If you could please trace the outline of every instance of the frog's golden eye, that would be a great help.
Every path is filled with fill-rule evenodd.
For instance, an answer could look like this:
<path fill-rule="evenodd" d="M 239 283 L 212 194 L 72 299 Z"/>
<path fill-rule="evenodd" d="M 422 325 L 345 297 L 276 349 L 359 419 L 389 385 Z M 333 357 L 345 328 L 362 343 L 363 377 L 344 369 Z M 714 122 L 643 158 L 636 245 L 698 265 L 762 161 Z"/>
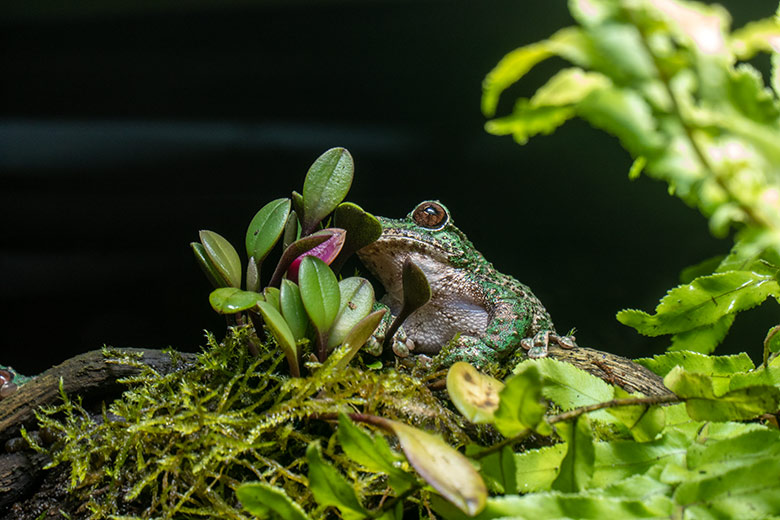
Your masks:
<path fill-rule="evenodd" d="M 447 223 L 449 217 L 447 211 L 438 203 L 430 201 L 426 201 L 418 205 L 414 211 L 412 217 L 415 223 L 423 227 L 435 230 L 443 228 Z"/>

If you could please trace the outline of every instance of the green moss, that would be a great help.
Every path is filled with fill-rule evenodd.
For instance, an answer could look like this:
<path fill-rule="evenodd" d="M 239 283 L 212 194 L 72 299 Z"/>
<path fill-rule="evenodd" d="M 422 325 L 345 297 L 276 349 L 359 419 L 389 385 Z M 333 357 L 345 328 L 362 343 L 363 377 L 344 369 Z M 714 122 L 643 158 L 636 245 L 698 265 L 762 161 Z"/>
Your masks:
<path fill-rule="evenodd" d="M 209 335 L 207 347 L 194 364 L 165 376 L 141 363 L 139 358 L 108 349 L 104 353 L 114 363 L 138 365 L 142 373 L 125 381 L 130 387 L 120 398 L 106 406 L 97 418 L 82 408 L 80 401 L 63 394 L 61 405 L 44 409 L 38 414 L 42 426 L 59 433 L 62 438 L 50 450 L 54 465 L 68 463 L 71 469 L 71 493 L 89 509 L 92 518 L 249 518 L 235 498 L 234 489 L 245 480 L 259 480 L 282 488 L 314 516 L 326 517 L 328 510 L 318 509 L 307 487 L 305 451 L 309 443 L 320 439 L 327 457 L 348 477 L 366 505 L 376 505 L 388 490 L 384 476 L 369 472 L 342 454 L 334 437 L 334 426 L 316 417 L 341 411 L 358 411 L 402 421 L 442 432 L 450 443 L 461 444 L 468 442 L 457 417 L 445 408 L 420 380 L 394 370 L 379 372 L 351 367 L 335 374 L 328 365 L 308 364 L 307 377 L 289 378 L 283 356 L 273 345 L 260 345 L 260 356 L 247 355 L 251 329 L 239 328 L 231 331 L 221 344 Z"/>

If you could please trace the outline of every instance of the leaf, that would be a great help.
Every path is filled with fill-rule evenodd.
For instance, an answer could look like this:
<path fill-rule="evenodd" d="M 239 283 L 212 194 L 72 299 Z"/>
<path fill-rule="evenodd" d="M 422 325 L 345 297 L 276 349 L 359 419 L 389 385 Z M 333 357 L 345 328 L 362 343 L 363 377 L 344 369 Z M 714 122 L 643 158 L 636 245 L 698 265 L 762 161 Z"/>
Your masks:
<path fill-rule="evenodd" d="M 554 55 L 548 41 L 540 42 L 525 46 L 515 50 L 508 54 L 488 73 L 483 82 L 482 111 L 484 115 L 490 117 L 495 114 L 500 95 L 506 89 L 521 78 L 538 63 Z"/>
<path fill-rule="evenodd" d="M 310 518 L 299 505 L 295 502 L 280 488 L 261 482 L 251 482 L 240 485 L 236 490 L 236 496 L 246 510 L 258 517 L 267 518 L 270 512 L 286 520 L 310 520 Z"/>
<path fill-rule="evenodd" d="M 216 288 L 209 296 L 209 301 L 213 309 L 220 314 L 234 314 L 254 307 L 258 302 L 263 301 L 263 296 L 255 292 L 245 291 L 232 287 Z"/>
<path fill-rule="evenodd" d="M 224 279 L 222 275 L 211 262 L 202 244 L 193 241 L 190 245 L 196 258 L 197 263 L 211 284 L 216 288 L 225 287 L 229 285 L 229 281 Z"/>
<path fill-rule="evenodd" d="M 494 135 L 512 135 L 515 141 L 520 144 L 524 144 L 532 137 L 539 134 L 548 135 L 576 114 L 574 108 L 566 106 L 547 106 L 533 107 L 527 99 L 519 99 L 511 115 L 489 121 L 485 125 L 485 130 Z"/>
<path fill-rule="evenodd" d="M 540 491 L 549 490 L 559 471 L 561 463 L 567 451 L 567 446 L 564 442 L 554 445 L 514 454 L 515 459 L 517 491 L 521 493 L 530 493 Z"/>
<path fill-rule="evenodd" d="M 391 451 L 384 437 L 377 435 L 371 436 L 352 422 L 343 412 L 339 417 L 339 423 L 338 436 L 341 447 L 350 458 L 372 471 L 388 474 L 390 484 L 396 494 L 404 493 L 410 487 L 414 480 L 412 476 L 394 466 L 399 457 Z"/>
<path fill-rule="evenodd" d="M 775 17 L 764 19 L 747 23 L 746 25 L 732 32 L 729 38 L 729 43 L 732 49 L 740 60 L 747 60 L 751 58 L 758 52 L 771 52 L 774 50 L 770 43 L 773 39 L 777 40 L 780 36 L 780 24 Z"/>
<path fill-rule="evenodd" d="M 508 494 L 517 492 L 517 481 L 516 483 L 517 470 L 515 456 L 510 446 L 506 446 L 499 451 L 494 452 L 480 459 L 480 474 L 486 479 L 488 484 L 491 489 L 495 489 L 498 493 L 504 493 Z"/>
<path fill-rule="evenodd" d="M 287 249 L 290 245 L 298 239 L 300 234 L 300 226 L 296 211 L 293 210 L 289 213 L 283 234 L 283 249 Z"/>
<path fill-rule="evenodd" d="M 654 336 L 684 332 L 700 326 L 712 324 L 725 315 L 748 309 L 762 303 L 769 295 L 780 296 L 780 289 L 776 280 L 769 276 L 761 275 L 748 271 L 731 271 L 697 278 L 691 284 L 683 285 L 669 291 L 656 308 L 656 314 L 652 315 L 636 310 L 625 310 L 618 313 L 617 317 L 620 322 L 634 328 L 643 335 Z"/>
<path fill-rule="evenodd" d="M 569 410 L 579 407 L 608 401 L 614 398 L 614 387 L 597 377 L 577 368 L 569 363 L 565 363 L 549 358 L 533 360 L 528 360 L 521 363 L 515 368 L 515 372 L 522 370 L 529 364 L 533 364 L 537 366 L 543 376 L 544 384 L 542 390 L 544 397 L 550 400 L 564 410 Z M 592 418 L 610 421 L 615 421 L 609 414 L 602 410 L 590 414 Z"/>
<path fill-rule="evenodd" d="M 253 257 L 258 264 L 262 262 L 279 239 L 284 229 L 290 211 L 291 201 L 285 197 L 270 202 L 258 211 L 249 224 L 246 234 L 245 243 L 248 256 Z"/>
<path fill-rule="evenodd" d="M 679 351 L 688 351 L 709 354 L 720 344 L 727 334 L 735 318 L 735 314 L 727 314 L 711 324 L 702 326 L 686 331 L 674 334 L 671 339 L 672 343 L 668 348 L 668 352 Z"/>
<path fill-rule="evenodd" d="M 382 225 L 376 217 L 365 211 L 359 206 L 352 203 L 346 202 L 339 205 L 334 212 L 333 223 L 334 227 L 346 229 L 345 242 L 338 257 L 331 267 L 338 272 L 346 259 L 360 249 L 374 242 L 382 235 Z"/>
<path fill-rule="evenodd" d="M 622 424 L 626 426 L 634 439 L 639 442 L 647 442 L 653 440 L 663 429 L 665 425 L 665 417 L 664 408 L 659 406 L 639 405 L 634 406 L 620 406 L 607 409 L 608 413 L 617 418 Z M 615 398 L 626 398 L 631 396 L 623 388 L 615 387 Z"/>
<path fill-rule="evenodd" d="M 457 362 L 449 368 L 446 379 L 446 388 L 451 401 L 458 411 L 472 423 L 485 423 L 490 424 L 494 422 L 494 414 L 499 405 L 499 393 L 505 387 L 502 382 L 494 378 L 479 372 L 471 365 L 465 362 Z"/>
<path fill-rule="evenodd" d="M 687 413 L 695 420 L 720 421 L 749 420 L 763 413 L 776 411 L 780 402 L 780 388 L 770 386 L 760 385 L 737 389 L 718 396 L 714 392 L 712 380 L 708 375 L 687 372 L 681 367 L 677 367 L 664 377 L 664 384 L 677 395 L 685 400 Z"/>
<path fill-rule="evenodd" d="M 402 313 L 410 313 L 426 304 L 431 298 L 431 287 L 423 270 L 415 263 L 411 259 L 407 258 L 404 262 L 402 270 L 403 296 L 403 309 Z"/>
<path fill-rule="evenodd" d="M 335 260 L 342 248 L 345 240 L 345 230 L 337 228 L 328 228 L 315 233 L 310 236 L 318 236 L 323 235 L 328 237 L 326 240 L 306 251 L 292 261 L 287 270 L 287 274 L 290 279 L 297 282 L 300 263 L 307 256 L 315 256 L 324 262 L 329 265 Z"/>
<path fill-rule="evenodd" d="M 547 83 L 538 89 L 529 102 L 532 107 L 575 105 L 592 93 L 597 90 L 610 87 L 612 83 L 606 75 L 596 72 L 589 72 L 577 67 L 562 69 L 550 78 Z"/>
<path fill-rule="evenodd" d="M 595 90 L 578 104 L 577 111 L 580 116 L 594 126 L 618 137 L 624 147 L 634 156 L 653 156 L 664 144 L 664 140 L 657 131 L 657 124 L 652 114 L 652 110 L 645 99 L 633 90 L 613 87 Z"/>
<path fill-rule="evenodd" d="M 246 288 L 248 291 L 259 292 L 260 290 L 260 276 L 259 267 L 257 263 L 253 257 L 250 257 L 247 264 L 246 277 Z"/>
<path fill-rule="evenodd" d="M 641 358 L 634 360 L 661 377 L 665 376 L 676 366 L 682 366 L 686 371 L 707 374 L 713 376 L 728 376 L 735 373 L 748 371 L 756 368 L 749 356 L 744 352 L 737 355 L 717 356 L 709 356 L 693 352 L 673 352 L 655 356 L 652 358 Z"/>
<path fill-rule="evenodd" d="M 326 241 L 330 238 L 330 233 L 316 234 L 304 237 L 294 242 L 286 248 L 281 257 L 269 282 L 268 286 L 278 287 L 283 277 L 287 271 L 291 263 L 297 258 L 301 256 L 306 252 Z"/>
<path fill-rule="evenodd" d="M 468 459 L 447 444 L 440 438 L 418 429 L 395 421 L 388 421 L 388 426 L 396 435 L 409 462 L 426 482 L 434 488 L 439 494 L 466 514 L 474 516 L 484 508 L 487 497 L 487 490 L 483 481 Z"/>
<path fill-rule="evenodd" d="M 317 257 L 307 256 L 301 261 L 299 284 L 302 301 L 308 315 L 317 330 L 323 334 L 329 330 L 338 313 L 340 304 L 340 289 L 336 277 L 327 265 Z"/>
<path fill-rule="evenodd" d="M 344 369 L 354 357 L 362 346 L 367 342 L 379 325 L 388 309 L 380 309 L 373 312 L 364 318 L 351 329 L 342 343 L 341 347 L 336 350 L 329 358 L 333 358 L 335 363 L 333 370 L 340 371 Z M 377 361 L 376 363 L 366 364 L 367 368 L 381 369 L 381 362 Z"/>
<path fill-rule="evenodd" d="M 281 312 L 280 303 L 280 289 L 273 287 L 266 287 L 263 292 L 263 294 L 265 301 L 272 305 L 277 311 Z"/>
<path fill-rule="evenodd" d="M 749 466 L 760 460 L 780 457 L 780 433 L 776 430 L 761 429 L 746 432 L 719 440 L 709 440 L 705 443 L 694 443 L 690 445 L 686 459 L 688 467 L 694 474 L 712 476 L 722 473 L 737 467 Z"/>
<path fill-rule="evenodd" d="M 552 484 L 551 489 L 567 492 L 581 491 L 587 488 L 592 478 L 594 471 L 595 452 L 590 423 L 586 415 L 576 417 L 573 424 L 567 423 L 557 424 L 556 429 L 567 444 L 567 451 L 561 463 L 559 474 Z"/>
<path fill-rule="evenodd" d="M 299 354 L 295 338 L 289 326 L 280 313 L 271 305 L 266 302 L 260 301 L 257 305 L 265 321 L 266 325 L 269 329 L 284 353 L 290 367 L 291 374 L 295 377 L 299 377 L 300 373 L 299 362 Z"/>
<path fill-rule="evenodd" d="M 308 318 L 300 295 L 300 291 L 297 285 L 289 280 L 285 279 L 281 281 L 280 300 L 280 305 L 281 313 L 288 325 L 296 341 L 305 338 L 308 326 Z"/>
<path fill-rule="evenodd" d="M 242 271 L 241 262 L 237 252 L 229 242 L 222 236 L 214 232 L 206 230 L 199 231 L 199 236 L 205 252 L 214 267 L 220 274 L 222 279 L 226 281 L 228 285 L 236 288 L 240 288 L 241 284 Z"/>
<path fill-rule="evenodd" d="M 543 435 L 549 435 L 552 430 L 543 418 L 548 406 L 542 395 L 542 378 L 539 370 L 535 364 L 529 364 L 522 371 L 515 374 L 506 381 L 506 386 L 499 392 L 500 402 L 494 415 L 496 427 L 502 435 L 509 438 L 514 437 L 527 429 L 536 431 Z"/>
<path fill-rule="evenodd" d="M 344 518 L 348 520 L 365 518 L 369 515 L 360 503 L 353 488 L 335 467 L 323 460 L 318 442 L 312 442 L 307 446 L 306 455 L 308 467 L 309 488 L 319 504 L 325 506 L 334 506 L 338 508 Z"/>
<path fill-rule="evenodd" d="M 358 277 L 351 277 L 342 280 L 338 283 L 340 294 L 340 308 L 329 333 L 328 348 L 331 349 L 343 342 L 350 330 L 371 312 L 374 301 L 374 289 L 368 280 Z"/>
<path fill-rule="evenodd" d="M 308 235 L 322 219 L 332 212 L 345 197 L 352 183 L 354 167 L 353 158 L 345 148 L 332 148 L 321 155 L 312 165 L 307 173 L 303 188 L 303 214 L 298 213 L 302 218 L 302 231 L 304 235 Z"/>

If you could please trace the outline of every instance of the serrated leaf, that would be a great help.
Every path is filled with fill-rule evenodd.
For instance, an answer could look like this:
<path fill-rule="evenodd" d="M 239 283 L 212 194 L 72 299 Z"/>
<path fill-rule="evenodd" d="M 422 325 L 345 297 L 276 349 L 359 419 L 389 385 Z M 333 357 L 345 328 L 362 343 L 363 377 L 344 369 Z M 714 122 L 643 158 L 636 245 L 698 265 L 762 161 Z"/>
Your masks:
<path fill-rule="evenodd" d="M 374 301 L 374 291 L 370 282 L 364 278 L 356 277 L 351 277 L 342 280 L 338 283 L 340 294 L 340 307 L 329 333 L 328 348 L 331 349 L 343 342 L 350 330 L 371 312 Z"/>
<path fill-rule="evenodd" d="M 640 358 L 635 361 L 663 378 L 676 366 L 680 366 L 689 372 L 704 373 L 715 377 L 722 376 L 726 377 L 739 372 L 744 372 L 754 369 L 755 366 L 749 356 L 744 352 L 737 355 L 717 356 L 710 356 L 693 352 L 673 352 L 661 355 L 657 355 L 652 358 Z"/>
<path fill-rule="evenodd" d="M 664 408 L 659 406 L 639 405 L 634 406 L 620 406 L 607 409 L 608 413 L 615 417 L 625 426 L 626 426 L 634 439 L 639 442 L 646 442 L 654 439 L 663 429 L 665 425 L 665 417 Z M 631 396 L 623 388 L 615 387 L 615 398 L 626 398 Z"/>
<path fill-rule="evenodd" d="M 482 479 L 469 460 L 438 437 L 413 427 L 394 421 L 386 421 L 396 435 L 409 462 L 426 482 L 453 505 L 470 516 L 474 516 L 484 508 L 487 497 L 487 490 Z"/>
<path fill-rule="evenodd" d="M 566 454 L 567 448 L 565 442 L 554 445 L 515 454 L 515 465 L 517 469 L 516 479 L 517 483 L 517 491 L 521 493 L 530 493 L 540 491 L 549 490 L 559 471 L 561 462 Z"/>
<path fill-rule="evenodd" d="M 672 430 L 666 432 L 659 438 L 649 442 L 641 442 L 621 440 L 596 443 L 594 470 L 590 485 L 594 488 L 601 488 L 615 483 L 632 476 L 649 472 L 653 468 L 659 470 L 670 464 L 684 465 L 688 447 L 692 441 L 680 432 Z"/>
<path fill-rule="evenodd" d="M 222 279 L 226 281 L 228 285 L 237 288 L 241 288 L 242 268 L 240 258 L 234 247 L 230 243 L 227 239 L 215 232 L 202 229 L 199 233 L 200 240 L 206 254 L 214 267 L 220 274 Z"/>
<path fill-rule="evenodd" d="M 529 364 L 521 371 L 507 379 L 505 387 L 499 393 L 500 400 L 497 409 L 494 414 L 494 424 L 501 434 L 509 438 L 513 437 L 528 429 L 538 432 L 543 435 L 549 435 L 552 430 L 544 418 L 547 406 L 542 394 L 542 378 L 539 370 L 535 364 Z"/>
<path fill-rule="evenodd" d="M 232 314 L 246 310 L 254 307 L 258 302 L 264 300 L 261 294 L 249 291 L 245 291 L 231 287 L 217 288 L 209 295 L 209 301 L 213 309 L 220 314 Z"/>
<path fill-rule="evenodd" d="M 747 432 L 723 439 L 709 441 L 705 443 L 694 443 L 689 447 L 686 460 L 688 469 L 699 475 L 713 476 L 737 467 L 750 465 L 762 459 L 775 458 L 780 458 L 780 433 L 776 430 L 762 429 Z"/>
<path fill-rule="evenodd" d="M 282 489 L 262 482 L 251 482 L 243 484 L 236 489 L 236 496 L 246 510 L 258 517 L 267 518 L 271 512 L 286 520 L 310 520 L 310 518 L 297 503 L 292 500 Z"/>
<path fill-rule="evenodd" d="M 489 488 L 497 493 L 506 494 L 517 493 L 517 484 L 516 479 L 518 468 L 516 467 L 515 454 L 510 446 L 504 446 L 501 450 L 480 458 L 480 472 Z"/>
<path fill-rule="evenodd" d="M 297 285 L 289 280 L 285 279 L 281 281 L 280 300 L 280 305 L 281 313 L 291 330 L 296 341 L 302 339 L 306 334 L 308 326 L 308 318 L 300 295 L 300 291 Z"/>
<path fill-rule="evenodd" d="M 331 265 L 334 270 L 339 271 L 345 260 L 358 250 L 374 242 L 382 235 L 382 225 L 376 217 L 365 211 L 359 206 L 352 203 L 346 202 L 339 205 L 334 211 L 333 222 L 334 227 L 346 229 L 345 241 L 337 260 Z"/>
<path fill-rule="evenodd" d="M 372 436 L 365 432 L 356 425 L 344 414 L 339 414 L 339 423 L 338 436 L 341 447 L 350 458 L 372 471 L 384 473 L 388 475 L 390 485 L 396 493 L 402 493 L 409 488 L 414 481 L 412 476 L 397 468 L 394 464 L 400 458 L 391 451 L 384 438 L 378 435 Z"/>
<path fill-rule="evenodd" d="M 533 107 L 528 99 L 519 99 L 511 115 L 489 121 L 485 125 L 485 130 L 494 135 L 512 135 L 515 141 L 520 144 L 524 144 L 532 137 L 539 134 L 548 135 L 576 114 L 574 108 L 567 106 L 545 106 Z"/>
<path fill-rule="evenodd" d="M 446 388 L 451 401 L 458 411 L 472 423 L 493 423 L 495 413 L 499 405 L 499 393 L 505 387 L 502 382 L 492 377 L 481 373 L 471 365 L 465 362 L 457 362 L 448 369 L 446 380 Z"/>
<path fill-rule="evenodd" d="M 698 278 L 689 284 L 680 286 L 669 291 L 656 308 L 656 314 L 652 315 L 636 310 L 625 310 L 618 313 L 617 317 L 620 322 L 636 329 L 642 334 L 650 336 L 678 333 L 714 323 L 723 316 L 751 308 L 763 302 L 769 295 L 780 296 L 780 288 L 776 280 L 769 276 L 761 275 L 748 271 L 731 271 Z"/>
<path fill-rule="evenodd" d="M 311 233 L 317 224 L 329 214 L 343 201 L 352 183 L 354 168 L 354 162 L 349 152 L 343 148 L 333 148 L 328 150 L 315 160 L 307 173 L 302 192 L 303 202 L 303 214 L 298 213 L 302 218 L 302 231 L 304 235 Z"/>
<path fill-rule="evenodd" d="M 595 90 L 578 104 L 577 112 L 580 116 L 594 126 L 618 137 L 624 147 L 634 156 L 651 156 L 664 145 L 664 140 L 657 131 L 657 123 L 653 117 L 652 110 L 645 99 L 633 90 L 613 87 Z"/>
<path fill-rule="evenodd" d="M 690 351 L 705 354 L 710 354 L 723 340 L 727 334 L 735 318 L 735 314 L 727 314 L 712 324 L 706 325 L 672 335 L 671 344 L 668 348 L 668 352 L 679 351 Z"/>
<path fill-rule="evenodd" d="M 577 67 L 562 69 L 554 75 L 541 87 L 535 93 L 529 102 L 532 107 L 573 105 L 578 103 L 595 90 L 609 87 L 613 84 L 606 76 L 597 72 L 589 72 Z"/>
<path fill-rule="evenodd" d="M 681 367 L 675 367 L 664 379 L 664 384 L 677 395 L 685 400 L 687 413 L 695 420 L 720 421 L 734 421 L 751 419 L 763 413 L 776 411 L 780 402 L 780 388 L 761 385 L 742 388 L 730 391 L 722 395 L 716 395 L 713 388 L 712 378 L 708 375 L 687 372 Z"/>
<path fill-rule="evenodd" d="M 558 361 L 551 358 L 533 360 L 526 360 L 516 366 L 515 371 L 523 370 L 525 366 L 532 364 L 536 365 L 543 376 L 544 385 L 542 391 L 544 396 L 564 410 L 569 410 L 579 407 L 608 401 L 614 398 L 614 387 L 603 380 L 578 368 L 571 364 Z M 603 410 L 591 413 L 591 417 L 609 421 L 615 420 Z"/>
<path fill-rule="evenodd" d="M 295 338 L 289 326 L 280 313 L 271 305 L 266 302 L 258 302 L 257 305 L 265 321 L 266 325 L 274 337 L 284 353 L 290 367 L 291 373 L 294 377 L 300 376 L 299 359 L 299 354 Z"/>
<path fill-rule="evenodd" d="M 581 491 L 587 488 L 592 478 L 594 471 L 595 452 L 590 422 L 586 415 L 581 415 L 575 419 L 573 424 L 567 423 L 561 423 L 555 426 L 559 434 L 567 443 L 567 451 L 562 461 L 558 475 L 552 484 L 552 489 L 567 492 Z"/>
<path fill-rule="evenodd" d="M 759 460 L 752 464 L 735 468 L 715 475 L 683 482 L 678 486 L 674 494 L 675 502 L 685 507 L 686 513 L 693 518 L 764 518 L 768 515 L 775 514 L 780 510 L 780 457 Z"/>
<path fill-rule="evenodd" d="M 506 55 L 488 74 L 483 81 L 482 110 L 483 114 L 489 117 L 494 115 L 501 93 L 521 78 L 538 63 L 554 55 L 548 41 L 539 42 L 519 48 Z"/>
<path fill-rule="evenodd" d="M 258 264 L 262 262 L 279 239 L 285 226 L 290 211 L 291 201 L 285 197 L 270 202 L 258 211 L 249 224 L 246 234 L 245 243 L 248 256 L 253 257 Z"/>
<path fill-rule="evenodd" d="M 780 22 L 774 17 L 764 19 L 751 22 L 732 32 L 729 38 L 729 43 L 732 49 L 740 60 L 747 60 L 751 58 L 758 52 L 771 52 L 774 50 L 770 43 L 774 37 L 775 41 L 780 38 Z"/>
<path fill-rule="evenodd" d="M 306 456 L 308 467 L 309 488 L 319 505 L 337 507 L 344 519 L 355 520 L 368 517 L 368 513 L 360 503 L 354 490 L 338 470 L 322 458 L 319 442 L 311 442 L 306 451 Z"/>

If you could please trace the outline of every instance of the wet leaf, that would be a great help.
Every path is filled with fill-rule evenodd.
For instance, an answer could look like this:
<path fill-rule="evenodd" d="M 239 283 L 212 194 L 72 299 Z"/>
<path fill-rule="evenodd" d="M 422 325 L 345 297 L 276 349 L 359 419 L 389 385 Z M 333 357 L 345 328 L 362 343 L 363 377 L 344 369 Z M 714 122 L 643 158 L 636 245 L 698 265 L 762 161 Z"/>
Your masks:
<path fill-rule="evenodd" d="M 366 518 L 369 514 L 360 503 L 356 494 L 352 487 L 337 469 L 323 459 L 320 450 L 319 442 L 311 442 L 306 451 L 306 456 L 309 469 L 308 473 L 309 483 L 309 488 L 313 494 L 318 504 L 326 506 L 334 506 L 338 508 L 342 516 L 347 520 Z"/>
<path fill-rule="evenodd" d="M 216 288 L 225 287 L 229 285 L 229 281 L 222 276 L 222 275 L 211 262 L 202 244 L 193 241 L 190 245 L 196 258 L 197 263 L 211 284 Z"/>
<path fill-rule="evenodd" d="M 245 240 L 248 257 L 253 257 L 258 264 L 262 264 L 262 262 L 279 239 L 281 235 L 290 212 L 291 200 L 286 198 L 281 198 L 270 202 L 258 211 L 251 221 L 247 230 Z"/>
<path fill-rule="evenodd" d="M 350 277 L 339 282 L 340 300 L 340 308 L 329 333 L 328 348 L 332 349 L 343 341 L 351 329 L 371 312 L 374 301 L 374 289 L 368 280 L 358 277 Z"/>
<path fill-rule="evenodd" d="M 347 150 L 343 148 L 332 148 L 324 153 L 313 163 L 308 172 L 304 183 L 303 194 L 302 230 L 304 235 L 311 233 L 319 222 L 329 214 L 342 202 L 350 188 L 353 179 L 354 165 L 353 159 Z"/>
<path fill-rule="evenodd" d="M 474 516 L 484 508 L 487 497 L 487 489 L 481 477 L 467 458 L 444 442 L 441 438 L 405 424 L 393 421 L 387 421 L 389 426 L 396 435 L 409 462 L 426 482 L 434 488 L 439 494 L 468 515 Z"/>
<path fill-rule="evenodd" d="M 295 377 L 300 377 L 299 358 L 299 354 L 295 338 L 289 326 L 280 313 L 272 305 L 262 301 L 257 303 L 259 309 L 265 321 L 266 325 L 276 340 L 279 346 L 284 353 L 290 367 L 291 374 Z"/>
<path fill-rule="evenodd" d="M 381 224 L 376 217 L 365 211 L 359 206 L 352 203 L 346 202 L 339 205 L 334 212 L 333 225 L 346 230 L 346 238 L 341 252 L 332 267 L 335 271 L 339 271 L 345 260 L 358 250 L 374 242 L 381 236 L 382 230 Z"/>
<path fill-rule="evenodd" d="M 280 302 L 281 313 L 285 320 L 288 324 L 296 340 L 299 340 L 305 336 L 308 328 L 308 318 L 301 299 L 299 287 L 294 282 L 285 279 L 281 281 Z"/>
<path fill-rule="evenodd" d="M 254 307 L 259 301 L 263 301 L 263 296 L 257 292 L 245 291 L 232 287 L 216 288 L 209 296 L 209 301 L 213 309 L 220 314 L 232 314 L 246 310 Z"/>
<path fill-rule="evenodd" d="M 335 260 L 342 248 L 345 240 L 345 230 L 337 228 L 328 228 L 315 233 L 310 236 L 318 236 L 322 235 L 328 238 L 321 243 L 306 251 L 292 261 L 287 271 L 287 275 L 292 281 L 297 281 L 299 268 L 302 259 L 307 256 L 315 256 L 324 262 L 329 265 Z"/>
<path fill-rule="evenodd" d="M 472 423 L 494 423 L 494 414 L 499 405 L 499 392 L 504 388 L 504 384 L 500 381 L 477 371 L 472 365 L 464 362 L 457 362 L 451 366 L 447 374 L 446 383 L 448 393 L 451 401 L 462 415 Z"/>
<path fill-rule="evenodd" d="M 242 268 L 240 258 L 234 247 L 222 236 L 214 232 L 206 230 L 199 231 L 199 236 L 205 252 L 214 267 L 220 274 L 222 279 L 226 280 L 228 285 L 237 288 L 241 287 Z"/>
<path fill-rule="evenodd" d="M 305 513 L 303 509 L 286 494 L 283 489 L 261 482 L 249 482 L 243 484 L 236 489 L 236 496 L 247 511 L 261 518 L 267 518 L 271 512 L 287 520 L 310 520 L 309 516 Z"/>

